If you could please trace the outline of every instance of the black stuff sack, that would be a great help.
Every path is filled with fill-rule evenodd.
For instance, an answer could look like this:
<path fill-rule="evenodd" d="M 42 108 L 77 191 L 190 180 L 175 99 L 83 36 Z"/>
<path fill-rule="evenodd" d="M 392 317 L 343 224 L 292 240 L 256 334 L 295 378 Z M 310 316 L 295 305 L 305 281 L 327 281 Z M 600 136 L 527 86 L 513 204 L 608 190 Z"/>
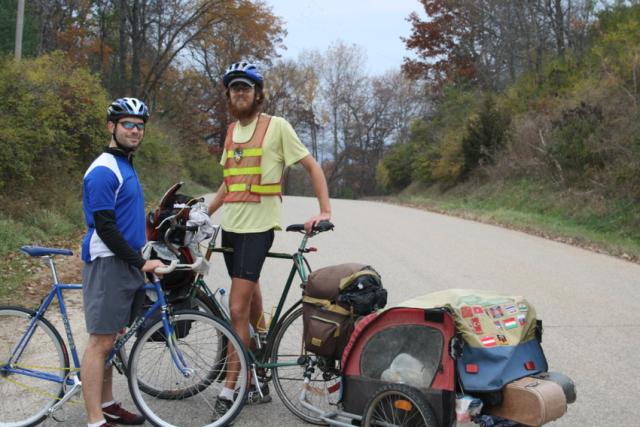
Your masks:
<path fill-rule="evenodd" d="M 367 266 L 348 278 L 341 288 L 337 298 L 337 303 L 343 307 L 347 307 L 355 314 L 359 316 L 366 315 L 385 307 L 387 302 L 387 291 L 383 288 L 380 276 L 372 267 Z"/>

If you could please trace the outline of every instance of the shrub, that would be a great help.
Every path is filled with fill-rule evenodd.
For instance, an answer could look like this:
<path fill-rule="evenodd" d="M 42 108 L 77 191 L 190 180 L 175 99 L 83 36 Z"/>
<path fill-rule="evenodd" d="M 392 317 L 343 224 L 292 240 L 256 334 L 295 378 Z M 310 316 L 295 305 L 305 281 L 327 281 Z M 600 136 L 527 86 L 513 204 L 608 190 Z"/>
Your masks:
<path fill-rule="evenodd" d="M 598 155 L 597 150 L 594 146 L 597 142 L 590 141 L 596 137 L 596 133 L 601 127 L 603 120 L 602 110 L 597 106 L 593 106 L 582 102 L 577 107 L 563 111 L 560 119 L 552 123 L 555 143 L 549 146 L 549 152 L 559 162 L 563 169 L 570 172 L 570 177 L 578 176 L 590 168 L 601 168 L 604 163 L 602 157 Z"/>
<path fill-rule="evenodd" d="M 377 182 L 383 189 L 396 190 L 400 190 L 411 183 L 412 175 L 412 164 L 414 156 L 414 144 L 406 143 L 395 143 L 389 150 L 378 166 L 377 171 Z"/>
<path fill-rule="evenodd" d="M 441 181 L 446 187 L 454 184 L 458 181 L 462 174 L 464 166 L 464 156 L 462 144 L 462 127 L 451 129 L 443 137 L 439 146 L 439 158 L 435 165 L 432 175 L 434 180 Z"/>
<path fill-rule="evenodd" d="M 462 139 L 462 150 L 464 161 L 462 175 L 466 176 L 479 166 L 495 163 L 495 154 L 505 146 L 510 119 L 507 115 L 497 109 L 492 98 L 486 97 L 481 109 L 470 117 L 469 121 L 466 127 L 466 132 Z"/>
<path fill-rule="evenodd" d="M 211 191 L 215 191 L 222 181 L 222 168 L 217 158 L 210 154 L 204 142 L 182 149 L 183 164 L 185 168 L 192 180 L 206 187 Z"/>
<path fill-rule="evenodd" d="M 13 189 L 24 189 L 27 194 L 32 187 L 40 186 L 40 182 L 59 183 L 66 182 L 68 178 L 79 176 L 86 165 L 99 151 L 104 143 L 105 110 L 107 103 L 106 95 L 97 78 L 85 69 L 72 64 L 60 52 L 30 60 L 14 61 L 8 57 L 0 62 L 0 115 L 3 119 L 0 123 L 0 191 L 10 186 Z"/>

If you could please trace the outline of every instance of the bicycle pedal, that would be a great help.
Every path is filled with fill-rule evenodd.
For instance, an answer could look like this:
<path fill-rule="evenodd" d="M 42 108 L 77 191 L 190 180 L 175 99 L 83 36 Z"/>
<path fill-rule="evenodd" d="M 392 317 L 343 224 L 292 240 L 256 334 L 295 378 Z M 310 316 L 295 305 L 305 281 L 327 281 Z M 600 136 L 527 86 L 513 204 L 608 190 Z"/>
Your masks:
<path fill-rule="evenodd" d="M 268 395 L 261 396 L 259 392 L 257 391 L 250 391 L 248 395 L 247 396 L 247 403 L 250 404 L 256 404 L 267 403 L 271 401 L 271 396 L 267 394 Z"/>
<path fill-rule="evenodd" d="M 268 370 L 264 368 L 256 368 L 256 374 L 258 378 L 258 379 L 261 383 L 265 383 L 269 381 L 270 380 L 270 376 L 268 374 Z"/>

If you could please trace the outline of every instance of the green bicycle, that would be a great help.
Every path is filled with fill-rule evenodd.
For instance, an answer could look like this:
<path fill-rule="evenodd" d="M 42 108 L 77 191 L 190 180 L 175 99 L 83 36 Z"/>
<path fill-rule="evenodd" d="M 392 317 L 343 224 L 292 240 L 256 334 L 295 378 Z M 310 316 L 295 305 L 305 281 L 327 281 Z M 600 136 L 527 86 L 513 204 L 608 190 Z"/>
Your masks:
<path fill-rule="evenodd" d="M 300 245 L 293 254 L 269 252 L 266 257 L 291 260 L 292 265 L 277 306 L 276 306 L 267 330 L 252 334 L 256 349 L 245 349 L 251 374 L 257 379 L 268 382 L 272 381 L 278 395 L 289 410 L 299 418 L 309 423 L 325 424 L 316 414 L 301 405 L 299 398 L 305 386 L 307 398 L 314 406 L 328 411 L 334 407 L 339 398 L 340 384 L 339 361 L 323 358 L 304 351 L 304 343 L 301 298 L 286 309 L 286 300 L 297 275 L 303 288 L 312 269 L 304 255 L 316 249 L 307 246 L 310 238 L 325 231 L 333 230 L 334 226 L 331 222 L 323 221 L 316 225 L 310 233 L 305 233 L 303 224 L 295 224 L 287 227 L 287 232 L 298 232 L 303 234 Z M 231 325 L 228 309 L 219 300 L 225 289 L 218 288 L 212 291 L 201 274 L 195 278 L 191 288 L 191 295 L 199 309 L 207 312 Z M 207 247 L 205 259 L 209 260 L 213 253 L 231 252 L 232 248 L 216 247 L 216 238 L 220 227 L 214 227 L 214 234 Z M 312 358 L 316 368 L 308 385 L 304 386 L 304 373 Z"/>

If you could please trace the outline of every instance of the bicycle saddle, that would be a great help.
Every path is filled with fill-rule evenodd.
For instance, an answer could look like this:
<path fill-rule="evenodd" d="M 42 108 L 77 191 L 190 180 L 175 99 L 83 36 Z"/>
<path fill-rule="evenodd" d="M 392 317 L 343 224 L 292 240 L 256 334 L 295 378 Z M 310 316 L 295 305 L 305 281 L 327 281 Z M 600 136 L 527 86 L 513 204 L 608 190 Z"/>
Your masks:
<path fill-rule="evenodd" d="M 21 251 L 33 257 L 43 256 L 58 255 L 64 255 L 69 256 L 74 255 L 72 251 L 67 249 L 53 248 L 42 247 L 36 246 L 22 246 Z"/>
<path fill-rule="evenodd" d="M 334 230 L 334 224 L 329 221 L 324 220 L 319 222 L 313 227 L 312 232 L 318 233 L 326 231 Z M 304 224 L 294 224 L 287 226 L 286 231 L 304 232 Z"/>

